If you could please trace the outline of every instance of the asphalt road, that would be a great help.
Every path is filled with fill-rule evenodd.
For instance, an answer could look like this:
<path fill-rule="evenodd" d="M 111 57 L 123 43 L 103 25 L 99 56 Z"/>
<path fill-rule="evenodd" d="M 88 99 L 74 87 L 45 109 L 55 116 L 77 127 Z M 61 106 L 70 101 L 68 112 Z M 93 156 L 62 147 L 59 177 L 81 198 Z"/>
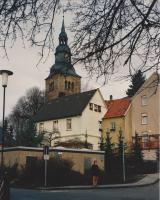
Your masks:
<path fill-rule="evenodd" d="M 132 188 L 106 189 L 99 189 L 79 190 L 65 190 L 45 191 L 26 190 L 24 189 L 11 189 L 11 200 L 76 200 L 105 200 L 155 200 L 159 200 L 159 185 L 158 183 L 153 185 L 145 187 Z"/>

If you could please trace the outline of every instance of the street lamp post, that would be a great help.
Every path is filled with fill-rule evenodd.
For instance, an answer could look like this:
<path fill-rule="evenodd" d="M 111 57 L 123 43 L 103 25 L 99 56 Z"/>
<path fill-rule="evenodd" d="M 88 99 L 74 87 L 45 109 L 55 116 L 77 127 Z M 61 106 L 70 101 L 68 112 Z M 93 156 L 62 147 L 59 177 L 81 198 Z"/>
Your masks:
<path fill-rule="evenodd" d="M 124 141 L 124 135 L 122 129 L 120 128 L 119 132 L 122 137 L 122 161 L 123 175 L 123 182 L 127 181 L 126 180 L 125 166 L 125 154 Z"/>
<path fill-rule="evenodd" d="M 8 79 L 8 76 L 12 75 L 13 73 L 12 71 L 6 70 L 0 70 L 0 75 L 2 76 L 2 80 L 3 94 L 3 108 L 2 123 L 2 134 L 1 149 L 1 174 L 3 177 L 4 173 L 3 175 L 4 171 L 4 138 L 5 130 L 4 132 L 5 120 L 5 96 Z"/>

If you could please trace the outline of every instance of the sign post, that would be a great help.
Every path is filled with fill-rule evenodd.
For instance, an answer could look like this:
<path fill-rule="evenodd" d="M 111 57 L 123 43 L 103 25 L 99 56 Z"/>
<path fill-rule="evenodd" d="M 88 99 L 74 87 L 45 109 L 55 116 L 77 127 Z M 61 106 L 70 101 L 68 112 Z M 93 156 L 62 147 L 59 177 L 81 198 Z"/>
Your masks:
<path fill-rule="evenodd" d="M 44 146 L 43 152 L 45 164 L 44 169 L 44 185 L 46 188 L 47 184 L 47 160 L 49 160 L 49 146 Z"/>

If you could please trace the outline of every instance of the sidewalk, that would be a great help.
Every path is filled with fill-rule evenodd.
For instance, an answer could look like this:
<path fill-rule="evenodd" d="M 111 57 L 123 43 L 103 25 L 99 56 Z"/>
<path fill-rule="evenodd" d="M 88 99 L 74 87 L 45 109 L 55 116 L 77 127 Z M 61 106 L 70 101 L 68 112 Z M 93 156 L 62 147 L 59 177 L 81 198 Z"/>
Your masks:
<path fill-rule="evenodd" d="M 71 186 L 55 187 L 46 187 L 48 188 L 42 187 L 36 189 L 45 190 L 70 190 L 75 189 L 73 190 L 78 189 L 96 189 L 94 188 L 98 189 L 117 188 L 124 188 L 137 187 L 141 187 L 154 184 L 155 183 L 159 181 L 160 179 L 160 174 L 158 173 L 154 174 L 148 174 L 143 178 L 137 182 L 133 183 L 122 184 L 118 184 L 102 185 L 98 185 L 97 187 L 89 186 Z"/>

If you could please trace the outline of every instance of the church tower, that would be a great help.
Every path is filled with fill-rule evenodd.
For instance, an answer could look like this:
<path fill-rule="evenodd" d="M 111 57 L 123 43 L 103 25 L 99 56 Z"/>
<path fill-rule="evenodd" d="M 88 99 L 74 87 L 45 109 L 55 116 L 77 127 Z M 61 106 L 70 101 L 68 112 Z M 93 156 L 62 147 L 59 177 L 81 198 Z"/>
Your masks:
<path fill-rule="evenodd" d="M 76 72 L 71 62 L 71 55 L 72 57 L 71 51 L 68 45 L 68 38 L 66 32 L 65 33 L 64 16 L 63 18 L 62 25 L 60 34 L 59 35 L 59 44 L 56 49 L 55 56 L 55 64 L 50 68 L 50 72 L 49 76 L 45 79 L 46 87 L 46 97 L 48 101 L 49 101 L 58 97 L 65 96 L 77 93 L 80 93 L 81 89 L 81 78 Z"/>

